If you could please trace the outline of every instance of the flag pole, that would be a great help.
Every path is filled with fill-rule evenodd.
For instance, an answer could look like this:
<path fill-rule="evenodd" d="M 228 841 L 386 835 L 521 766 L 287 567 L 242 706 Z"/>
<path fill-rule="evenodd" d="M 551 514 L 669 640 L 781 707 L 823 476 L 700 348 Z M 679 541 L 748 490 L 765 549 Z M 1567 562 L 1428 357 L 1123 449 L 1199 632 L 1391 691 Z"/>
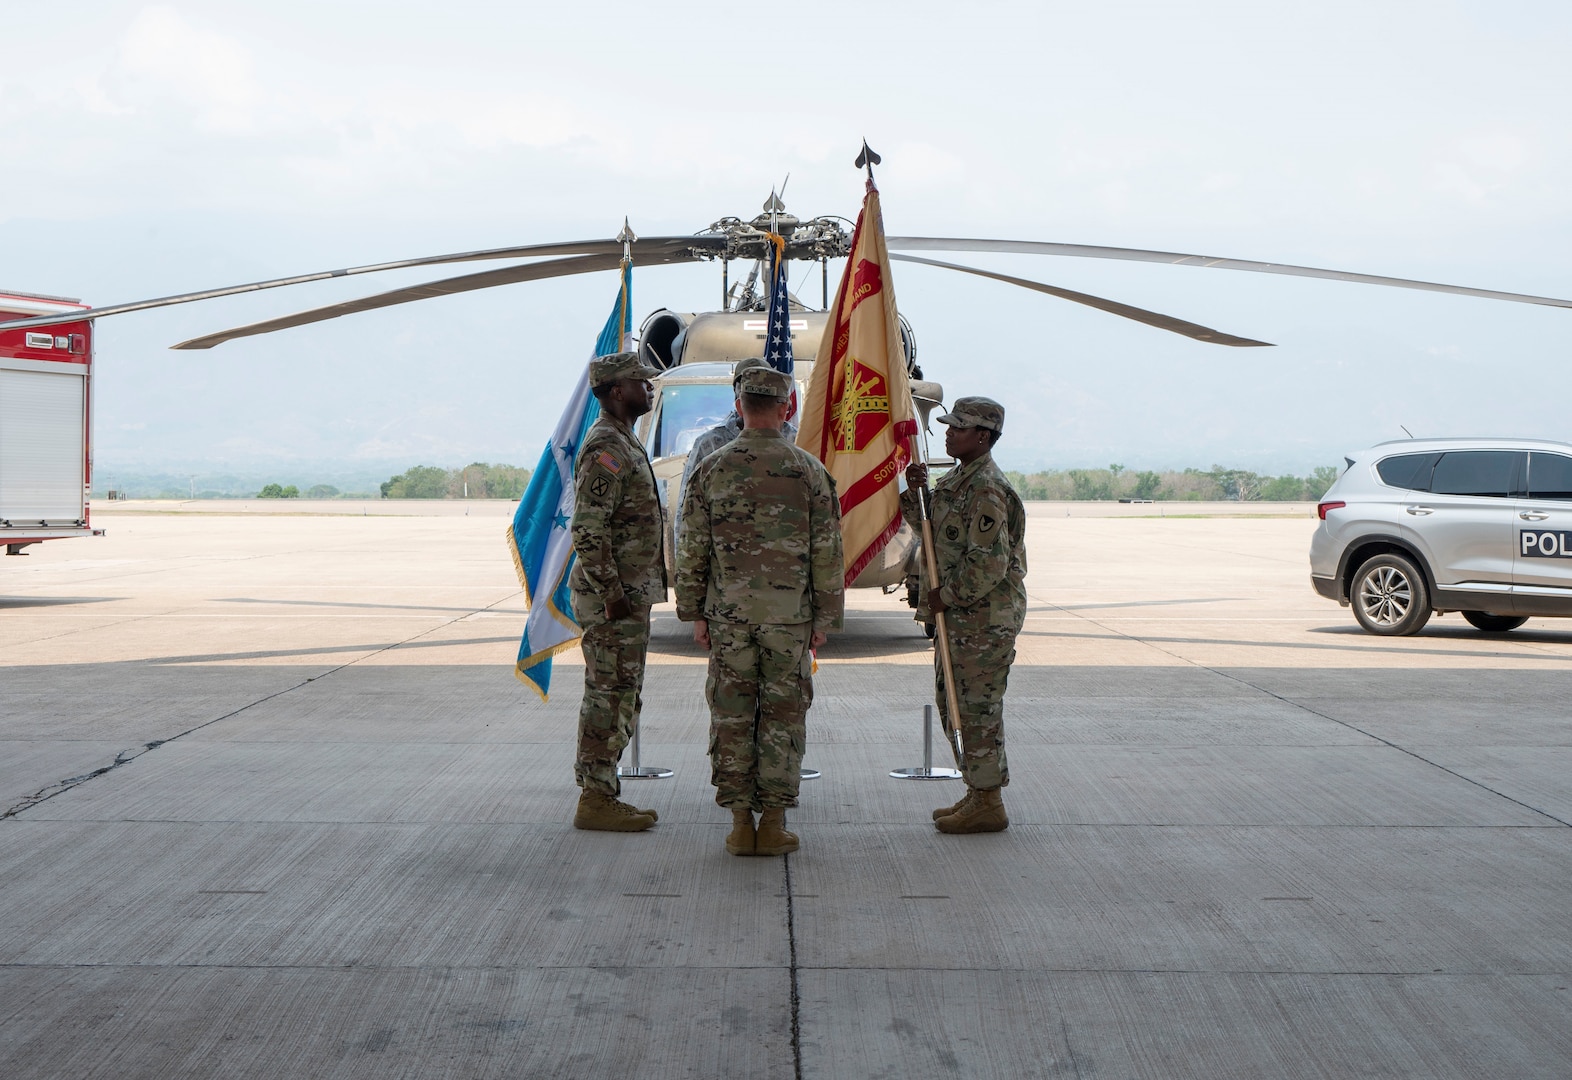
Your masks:
<path fill-rule="evenodd" d="M 619 269 L 622 285 L 621 318 L 618 337 L 618 352 L 629 344 L 627 336 L 630 323 L 628 279 L 627 272 L 632 263 L 631 244 L 637 239 L 626 216 L 624 225 L 616 238 L 623 246 L 623 254 Z M 640 759 L 640 732 L 642 721 L 642 715 L 635 719 L 628 748 L 630 752 L 630 765 L 626 767 L 619 766 L 617 772 L 619 778 L 646 779 L 665 779 L 674 776 L 673 770 L 664 767 L 642 766 Z"/>
<path fill-rule="evenodd" d="M 950 744 L 958 766 L 962 765 L 963 750 L 959 720 L 960 714 L 945 612 L 932 612 L 936 629 L 935 643 L 940 657 L 945 686 L 947 710 L 947 740 Z M 931 523 L 931 494 L 926 481 L 918 490 L 917 498 L 922 529 L 922 544 L 930 589 L 939 588 L 939 579 Z M 912 459 L 916 461 L 917 441 L 914 437 L 911 444 Z"/>

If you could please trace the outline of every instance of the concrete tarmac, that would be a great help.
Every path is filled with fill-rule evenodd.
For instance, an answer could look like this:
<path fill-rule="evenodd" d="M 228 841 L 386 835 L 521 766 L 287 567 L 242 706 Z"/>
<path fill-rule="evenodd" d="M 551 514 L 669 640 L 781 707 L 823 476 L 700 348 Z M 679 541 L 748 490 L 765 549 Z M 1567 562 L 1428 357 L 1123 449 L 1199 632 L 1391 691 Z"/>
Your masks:
<path fill-rule="evenodd" d="M 1558 1078 L 1572 1074 L 1572 622 L 1535 620 L 1509 635 L 1481 635 L 1452 614 L 1414 638 L 1374 639 L 1308 587 L 1309 517 L 1173 517 L 1194 507 L 1030 507 L 1030 613 L 1006 701 L 1011 829 L 985 837 L 940 836 L 928 810 L 959 797 L 959 782 L 895 781 L 888 771 L 920 764 L 922 705 L 931 699 L 931 650 L 898 597 L 854 592 L 847 627 L 822 653 L 806 765 L 822 770 L 789 818 L 804 847 L 788 859 L 735 859 L 722 851 L 730 816 L 713 804 L 705 754 L 704 659 L 668 605 L 657 611 L 645 695 L 642 762 L 675 769 L 673 779 L 624 781 L 625 796 L 661 812 L 650 833 L 623 836 L 573 831 L 572 745 L 582 671 L 576 651 L 559 658 L 549 703 L 511 675 L 525 608 L 502 537 L 511 506 L 305 507 L 95 506 L 105 538 L 50 542 L 0 566 L 0 1078 L 691 1077 Z"/>

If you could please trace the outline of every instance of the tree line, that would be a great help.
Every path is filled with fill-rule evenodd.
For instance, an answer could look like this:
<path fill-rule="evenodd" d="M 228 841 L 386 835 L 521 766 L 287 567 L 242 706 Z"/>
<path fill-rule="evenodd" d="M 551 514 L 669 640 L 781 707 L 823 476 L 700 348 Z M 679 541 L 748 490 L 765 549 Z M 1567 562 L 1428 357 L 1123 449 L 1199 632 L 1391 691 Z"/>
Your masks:
<path fill-rule="evenodd" d="M 1318 501 L 1340 472 L 1335 466 L 1318 467 L 1305 476 L 1289 474 L 1274 476 L 1215 465 L 1209 470 L 1190 468 L 1180 471 L 1130 470 L 1118 463 L 1105 468 L 1005 472 L 1008 479 L 1022 499 L 1052 501 L 1111 501 L 1123 498 L 1159 501 Z M 461 468 L 448 469 L 432 466 L 415 466 L 380 484 L 380 497 L 394 499 L 520 499 L 529 481 L 531 469 L 509 465 L 476 462 Z M 295 485 L 267 484 L 256 497 L 327 499 L 366 496 L 343 493 L 331 485 L 317 485 L 302 491 Z"/>
<path fill-rule="evenodd" d="M 1005 472 L 1008 479 L 1023 500 L 1082 501 L 1133 499 L 1160 501 L 1318 501 L 1340 473 L 1335 466 L 1317 467 L 1304 477 L 1288 474 L 1273 476 L 1215 465 L 1209 471 L 1189 467 L 1181 472 L 1133 471 L 1118 463 L 1103 469 L 1076 469 L 1040 471 L 1028 474 L 1018 471 Z"/>
<path fill-rule="evenodd" d="M 314 485 L 302 493 L 297 485 L 281 485 L 274 482 L 264 486 L 257 495 L 258 498 L 285 498 L 331 499 L 343 497 L 358 497 L 353 495 L 347 496 L 333 485 L 322 484 Z"/>
<path fill-rule="evenodd" d="M 452 470 L 429 466 L 415 466 L 379 485 L 382 498 L 431 499 L 520 499 L 531 476 L 531 469 L 503 464 L 474 463 Z"/>
<path fill-rule="evenodd" d="M 432 466 L 415 466 L 379 484 L 379 497 L 391 499 L 520 499 L 532 474 L 530 469 L 504 464 L 476 463 L 450 470 Z M 302 491 L 298 486 L 268 483 L 257 494 L 257 498 L 295 498 L 324 499 L 377 497 L 359 493 L 346 493 L 331 485 L 319 484 Z"/>

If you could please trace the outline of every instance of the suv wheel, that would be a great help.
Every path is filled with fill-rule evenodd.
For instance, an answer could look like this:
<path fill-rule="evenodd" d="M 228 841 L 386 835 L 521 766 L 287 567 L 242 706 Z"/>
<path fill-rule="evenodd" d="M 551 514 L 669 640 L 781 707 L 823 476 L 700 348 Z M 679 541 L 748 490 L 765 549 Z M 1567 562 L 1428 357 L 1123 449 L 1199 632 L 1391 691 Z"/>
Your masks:
<path fill-rule="evenodd" d="M 1462 613 L 1466 621 L 1481 631 L 1495 633 L 1508 632 L 1522 625 L 1527 621 L 1527 617 L 1497 615 L 1476 611 L 1466 611 Z"/>
<path fill-rule="evenodd" d="M 1432 612 L 1425 580 L 1411 561 L 1400 555 L 1388 553 L 1374 556 L 1360 566 L 1350 585 L 1350 599 L 1356 619 L 1367 632 L 1384 636 L 1414 635 L 1426 624 Z"/>

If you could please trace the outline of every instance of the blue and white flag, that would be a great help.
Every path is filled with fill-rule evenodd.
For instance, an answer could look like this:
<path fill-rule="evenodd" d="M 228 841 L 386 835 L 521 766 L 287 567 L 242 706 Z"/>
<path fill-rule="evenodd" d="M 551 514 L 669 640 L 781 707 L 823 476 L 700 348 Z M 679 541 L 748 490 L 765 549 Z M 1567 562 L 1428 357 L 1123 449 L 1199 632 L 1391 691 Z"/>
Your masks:
<path fill-rule="evenodd" d="M 587 362 L 569 402 L 535 470 L 507 531 L 508 543 L 529 604 L 528 616 L 515 667 L 515 676 L 548 700 L 552 657 L 574 645 L 583 634 L 572 612 L 568 580 L 575 558 L 569 534 L 574 507 L 574 459 L 585 436 L 599 414 L 599 403 L 589 391 Z M 631 342 L 631 264 L 624 262 L 618 299 L 598 338 L 591 358 L 624 350 Z"/>

